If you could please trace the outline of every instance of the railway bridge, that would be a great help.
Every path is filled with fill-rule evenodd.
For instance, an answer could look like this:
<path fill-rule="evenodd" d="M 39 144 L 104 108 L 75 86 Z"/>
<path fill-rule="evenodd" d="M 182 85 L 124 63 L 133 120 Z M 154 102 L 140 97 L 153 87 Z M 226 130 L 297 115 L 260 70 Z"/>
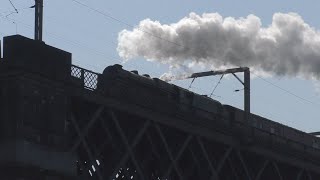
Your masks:
<path fill-rule="evenodd" d="M 134 94 L 126 94 L 125 90 L 115 93 L 122 94 L 124 98 L 106 96 L 99 88 L 102 75 L 73 65 L 71 61 L 71 54 L 40 42 L 16 35 L 4 38 L 3 57 L 0 62 L 0 99 L 0 177 L 4 180 L 74 180 L 112 180 L 116 179 L 161 180 L 293 180 L 315 180 L 320 179 L 320 151 L 318 146 L 306 144 L 300 141 L 281 136 L 271 131 L 264 130 L 254 127 L 249 127 L 240 122 L 226 122 L 222 119 L 209 120 L 191 113 L 186 115 L 175 115 L 166 113 L 163 109 L 172 107 L 157 106 L 150 108 L 148 102 L 152 104 L 155 97 L 145 94 L 145 105 L 138 104 Z M 300 137 L 308 135 L 296 130 Z"/>

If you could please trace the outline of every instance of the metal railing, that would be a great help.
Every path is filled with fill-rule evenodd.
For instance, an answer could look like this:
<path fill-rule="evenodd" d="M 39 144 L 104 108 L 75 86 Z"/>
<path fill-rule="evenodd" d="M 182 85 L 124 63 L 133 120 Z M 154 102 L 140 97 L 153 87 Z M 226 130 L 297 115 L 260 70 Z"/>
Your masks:
<path fill-rule="evenodd" d="M 89 70 L 84 69 L 80 67 L 73 65 L 71 67 L 71 75 L 72 77 L 77 79 L 78 82 L 79 80 L 79 84 L 81 84 L 85 89 L 94 90 L 97 88 L 98 80 L 98 78 L 100 74 Z"/>

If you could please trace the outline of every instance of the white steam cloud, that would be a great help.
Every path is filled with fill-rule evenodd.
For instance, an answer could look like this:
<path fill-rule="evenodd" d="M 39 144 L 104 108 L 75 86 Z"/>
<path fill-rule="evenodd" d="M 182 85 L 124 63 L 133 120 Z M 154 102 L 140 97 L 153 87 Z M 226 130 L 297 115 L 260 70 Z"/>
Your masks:
<path fill-rule="evenodd" d="M 293 13 L 284 14 L 282 13 L 274 13 L 272 22 L 269 26 L 263 27 L 260 18 L 254 15 L 249 15 L 245 18 L 238 18 L 228 17 L 224 18 L 217 13 L 213 13 L 198 15 L 191 12 L 188 16 L 173 24 L 161 24 L 160 22 L 147 19 L 141 21 L 139 25 L 132 30 L 124 30 L 119 33 L 117 50 L 120 56 L 125 59 L 129 59 L 137 57 L 142 57 L 151 61 L 156 61 L 173 66 L 187 65 L 200 64 L 217 68 L 224 66 L 248 66 L 260 71 L 276 75 L 297 76 L 302 76 L 306 78 L 320 78 L 320 32 L 306 23 L 299 14 Z"/>

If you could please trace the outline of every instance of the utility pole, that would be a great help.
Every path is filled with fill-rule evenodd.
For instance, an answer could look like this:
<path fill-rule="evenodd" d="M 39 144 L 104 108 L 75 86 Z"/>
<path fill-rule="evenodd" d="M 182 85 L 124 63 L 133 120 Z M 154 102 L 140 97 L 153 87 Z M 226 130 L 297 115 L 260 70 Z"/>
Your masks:
<path fill-rule="evenodd" d="M 42 41 L 43 27 L 43 0 L 35 0 L 35 40 Z"/>
<path fill-rule="evenodd" d="M 247 67 L 242 67 L 238 68 L 228 69 L 225 70 L 211 71 L 195 73 L 192 74 L 182 79 L 195 78 L 209 76 L 219 75 L 224 74 L 232 74 L 239 82 L 243 84 L 244 88 L 244 119 L 247 121 L 249 121 L 251 112 L 250 111 L 250 69 Z M 239 72 L 243 72 L 244 74 L 244 81 L 243 81 L 234 73 L 238 73 Z"/>

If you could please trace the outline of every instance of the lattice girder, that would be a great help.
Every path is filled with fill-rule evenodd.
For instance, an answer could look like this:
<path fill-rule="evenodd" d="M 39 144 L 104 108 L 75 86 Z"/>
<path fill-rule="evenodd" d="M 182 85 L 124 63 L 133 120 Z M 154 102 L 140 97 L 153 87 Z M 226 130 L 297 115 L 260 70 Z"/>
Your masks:
<path fill-rule="evenodd" d="M 77 132 L 77 137 L 75 138 L 72 150 L 78 152 L 79 158 L 78 167 L 85 178 L 90 179 L 109 179 L 170 180 L 186 180 L 199 179 L 222 180 L 240 180 L 244 179 L 249 180 L 265 180 L 270 179 L 289 180 L 293 179 L 308 180 L 319 178 L 319 174 L 300 167 L 293 166 L 258 153 L 251 152 L 241 145 L 237 144 L 229 144 L 182 130 L 164 123 L 158 122 L 120 111 L 104 106 L 96 106 L 96 108 L 86 112 L 87 116 L 80 116 L 85 112 L 75 111 L 71 117 L 73 132 Z M 82 117 L 87 118 L 84 125 Z M 81 121 L 81 126 L 77 123 Z"/>

